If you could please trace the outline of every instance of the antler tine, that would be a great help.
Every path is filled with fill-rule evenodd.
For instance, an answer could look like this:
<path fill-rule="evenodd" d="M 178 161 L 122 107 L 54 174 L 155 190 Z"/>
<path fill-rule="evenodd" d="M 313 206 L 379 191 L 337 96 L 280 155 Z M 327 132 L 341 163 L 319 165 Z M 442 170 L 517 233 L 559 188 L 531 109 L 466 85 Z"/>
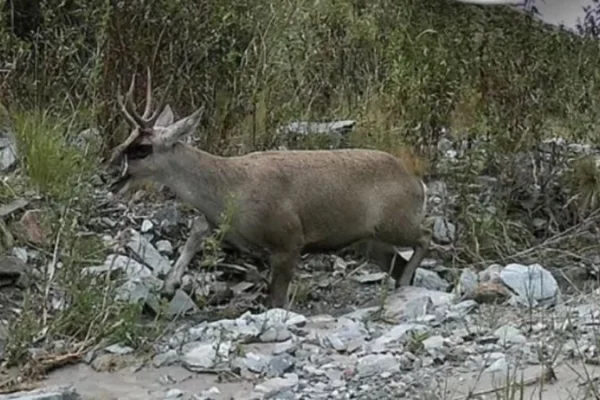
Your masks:
<path fill-rule="evenodd" d="M 167 85 L 160 100 L 159 105 L 156 109 L 152 116 L 148 119 L 148 123 L 152 126 L 156 123 L 157 120 L 160 115 L 164 110 L 166 106 L 166 100 L 168 91 L 171 85 L 173 80 L 173 76 L 171 75 Z"/>
<path fill-rule="evenodd" d="M 122 112 L 130 124 L 134 127 L 138 126 L 138 122 L 136 118 L 130 112 L 127 105 L 128 101 L 132 94 L 134 86 L 135 80 L 135 75 L 134 73 L 130 87 L 126 95 L 125 102 L 123 101 L 123 97 L 121 93 L 120 87 L 117 87 L 117 100 Z"/>
<path fill-rule="evenodd" d="M 130 116 L 135 122 L 135 126 L 143 129 L 151 127 L 148 123 L 148 121 L 139 115 L 135 109 L 135 105 L 133 101 L 133 94 L 135 79 L 135 73 L 134 73 L 130 87 L 126 95 L 125 102 L 125 108 L 127 112 Z"/>
<path fill-rule="evenodd" d="M 150 116 L 152 99 L 152 83 L 151 72 L 149 67 L 147 67 L 147 78 L 146 103 L 144 113 L 143 112 L 142 118 L 146 119 Z"/>

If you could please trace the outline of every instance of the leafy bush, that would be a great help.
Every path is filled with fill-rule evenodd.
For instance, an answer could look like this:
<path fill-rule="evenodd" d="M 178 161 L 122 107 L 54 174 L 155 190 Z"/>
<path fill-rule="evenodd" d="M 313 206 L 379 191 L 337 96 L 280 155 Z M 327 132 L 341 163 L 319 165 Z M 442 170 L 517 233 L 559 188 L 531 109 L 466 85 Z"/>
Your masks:
<path fill-rule="evenodd" d="M 243 151 L 274 146 L 276 126 L 297 118 L 327 119 L 352 117 L 360 121 L 351 144 L 387 148 L 402 144 L 428 144 L 437 137 L 441 126 L 449 126 L 458 135 L 467 133 L 490 136 L 507 148 L 524 148 L 543 135 L 559 131 L 578 137 L 593 138 L 598 117 L 598 85 L 592 84 L 599 78 L 597 42 L 555 29 L 543 27 L 526 15 L 496 7 L 481 7 L 444 0 L 421 2 L 406 0 L 367 2 L 360 0 L 296 0 L 281 3 L 272 0 L 209 2 L 179 1 L 41 1 L 42 22 L 32 38 L 21 39 L 8 33 L 10 25 L 5 23 L 1 40 L 0 65 L 14 65 L 1 84 L 3 97 L 24 107 L 50 107 L 58 112 L 86 109 L 93 113 L 112 145 L 120 118 L 115 102 L 117 85 L 126 86 L 133 72 L 142 73 L 149 65 L 159 86 L 174 78 L 168 98 L 181 116 L 203 103 L 207 108 L 203 139 L 206 149 L 225 153 L 242 146 Z"/>

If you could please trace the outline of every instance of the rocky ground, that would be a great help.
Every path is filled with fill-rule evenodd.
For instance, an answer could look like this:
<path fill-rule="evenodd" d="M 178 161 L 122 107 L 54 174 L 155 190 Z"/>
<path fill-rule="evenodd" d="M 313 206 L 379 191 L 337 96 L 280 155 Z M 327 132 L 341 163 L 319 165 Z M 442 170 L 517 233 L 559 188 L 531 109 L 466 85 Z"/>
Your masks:
<path fill-rule="evenodd" d="M 96 176 L 89 186 L 93 193 L 93 209 L 81 214 L 76 237 L 99 239 L 103 244 L 102 258 L 91 257 L 81 260 L 80 274 L 91 277 L 95 287 L 114 285 L 118 302 L 144 303 L 148 330 L 165 321 L 170 321 L 143 354 L 121 342 L 103 342 L 75 353 L 59 351 L 68 338 L 54 338 L 51 344 L 32 337 L 28 355 L 61 354 L 36 385 L 39 392 L 0 394 L 0 399 L 397 399 L 510 399 L 517 398 L 572 399 L 599 398 L 597 382 L 599 359 L 600 290 L 591 277 L 597 276 L 600 248 L 591 246 L 577 256 L 578 262 L 559 267 L 536 264 L 442 262 L 440 255 L 457 254 L 459 229 L 448 210 L 459 196 L 441 180 L 429 181 L 429 213 L 434 216 L 434 245 L 415 276 L 414 286 L 396 290 L 379 269 L 345 253 L 305 256 L 296 271 L 291 310 L 267 310 L 262 306 L 268 273 L 262 262 L 209 246 L 194 261 L 175 297 L 165 305 L 155 293 L 167 271 L 172 267 L 192 225 L 205 223 L 201 217 L 180 204 L 167 191 L 139 191 L 126 201 L 110 197 L 101 176 Z M 6 248 L 0 259 L 0 363 L 9 337 L 8 321 L 21 314 L 25 288 L 34 287 L 48 298 L 53 312 L 64 310 L 69 301 L 67 293 L 43 282 L 42 276 L 52 276 L 63 267 L 56 247 L 49 253 L 49 238 L 61 236 L 45 227 L 43 207 L 35 194 L 28 193 L 0 206 L 0 244 Z M 593 228 L 582 223 L 517 254 L 523 257 L 544 246 L 557 250 L 562 238 L 596 238 Z M 473 185 L 484 188 L 471 201 L 485 205 L 503 183 L 496 178 L 481 175 Z M 0 388 L 18 389 L 18 373 L 1 365 Z M 442 140 L 439 147 L 447 170 L 455 164 L 460 151 Z M 553 221 L 536 218 L 536 230 L 551 225 Z M 25 238 L 26 245 L 14 245 L 13 233 Z M 572 150 L 577 154 L 592 150 L 580 146 Z M 405 259 L 411 255 L 409 250 L 400 253 Z"/>

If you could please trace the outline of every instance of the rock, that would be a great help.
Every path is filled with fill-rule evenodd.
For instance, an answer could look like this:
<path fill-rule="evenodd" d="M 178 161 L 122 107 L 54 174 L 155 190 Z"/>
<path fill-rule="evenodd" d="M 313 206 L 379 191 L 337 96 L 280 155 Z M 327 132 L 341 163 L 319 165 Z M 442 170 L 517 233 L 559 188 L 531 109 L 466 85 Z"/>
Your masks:
<path fill-rule="evenodd" d="M 6 108 L 0 103 L 0 172 L 7 172 L 11 170 L 16 166 L 18 158 L 18 150 L 16 140 L 14 124 Z"/>
<path fill-rule="evenodd" d="M 486 281 L 488 282 L 483 282 L 478 285 L 473 293 L 469 294 L 468 297 L 471 298 L 477 302 L 483 304 L 498 304 L 503 302 L 509 298 L 511 294 L 507 287 L 503 283 L 499 282 L 491 281 Z"/>
<path fill-rule="evenodd" d="M 359 359 L 357 366 L 357 372 L 363 379 L 375 375 L 379 375 L 384 372 L 394 372 L 399 371 L 399 367 L 400 365 L 397 359 L 391 354 L 370 354 Z"/>
<path fill-rule="evenodd" d="M 516 300 L 521 304 L 529 306 L 535 306 L 540 303 L 547 304 L 556 304 L 557 300 L 560 295 L 560 291 L 557 282 L 551 273 L 538 264 L 534 264 L 527 266 L 513 263 L 506 266 L 499 275 L 503 283 L 516 293 Z"/>
<path fill-rule="evenodd" d="M 23 392 L 17 392 L 0 396 L 0 400 L 81 400 L 81 397 L 73 387 L 69 386 L 65 387 L 58 387 L 39 389 Z"/>
<path fill-rule="evenodd" d="M 224 354 L 227 360 L 229 350 L 231 347 L 231 343 L 225 343 L 221 344 L 217 343 L 191 343 L 185 346 L 189 348 L 186 352 L 185 350 L 181 359 L 184 367 L 193 372 L 202 372 L 208 370 L 214 369 L 221 357 L 217 357 Z M 220 348 L 222 344 L 224 347 Z"/>
<path fill-rule="evenodd" d="M 218 395 L 221 394 L 220 390 L 216 387 L 212 387 L 209 389 L 205 390 L 201 392 L 199 396 L 195 396 L 193 400 L 216 400 Z"/>
<path fill-rule="evenodd" d="M 19 258 L 12 256 L 0 256 L 0 287 L 8 285 L 13 285 L 23 289 L 27 288 L 31 283 L 29 275 L 29 267 Z"/>
<path fill-rule="evenodd" d="M 339 135 L 344 136 L 351 132 L 357 122 L 353 120 L 341 120 L 343 121 L 322 122 L 294 121 L 283 127 L 278 128 L 278 133 L 290 135 L 300 135 L 302 136 L 314 134 L 318 134 Z"/>
<path fill-rule="evenodd" d="M 478 307 L 478 303 L 473 300 L 466 300 L 459 303 L 451 305 L 448 309 L 447 313 L 444 319 L 446 321 L 458 321 L 464 319 L 464 317 L 470 313 Z"/>
<path fill-rule="evenodd" d="M 460 295 L 466 294 L 470 294 L 474 293 L 478 285 L 478 276 L 476 272 L 468 268 L 462 270 L 459 280 L 457 291 Z"/>
<path fill-rule="evenodd" d="M 128 346 L 123 346 L 119 344 L 114 344 L 105 348 L 105 351 L 109 353 L 121 355 L 133 353 L 134 349 Z"/>
<path fill-rule="evenodd" d="M 266 376 L 270 378 L 282 376 L 286 373 L 291 372 L 295 364 L 295 358 L 287 354 L 281 354 L 271 358 L 266 369 Z"/>
<path fill-rule="evenodd" d="M 244 359 L 244 364 L 248 370 L 255 373 L 260 374 L 265 371 L 270 360 L 263 356 L 249 351 L 246 355 Z"/>
<path fill-rule="evenodd" d="M 27 263 L 29 259 L 29 255 L 26 248 L 20 247 L 14 247 L 10 250 L 14 256 L 18 258 L 25 263 Z"/>
<path fill-rule="evenodd" d="M 147 278 L 152 281 L 152 271 L 144 265 L 129 257 L 116 254 L 109 254 L 107 257 L 103 265 L 100 266 L 86 267 L 82 269 L 82 274 L 94 274 L 94 275 L 106 273 L 110 271 L 121 271 L 125 273 L 129 279 L 143 279 Z M 160 281 L 156 280 L 156 287 L 160 287 Z"/>
<path fill-rule="evenodd" d="M 158 251 L 165 254 L 169 254 L 169 255 L 173 253 L 173 247 L 170 241 L 166 240 L 160 240 L 156 242 L 156 247 Z"/>
<path fill-rule="evenodd" d="M 168 317 L 180 316 L 195 313 L 199 311 L 198 307 L 190 297 L 182 290 L 177 289 L 174 296 L 171 300 L 167 312 Z"/>
<path fill-rule="evenodd" d="M 145 219 L 142 223 L 141 227 L 140 229 L 142 233 L 146 233 L 152 230 L 154 226 L 154 224 L 149 220 Z"/>
<path fill-rule="evenodd" d="M 91 147 L 95 147 L 101 143 L 102 139 L 99 130 L 95 128 L 87 128 L 79 133 L 78 135 L 70 137 L 67 142 L 71 145 L 75 147 L 82 151 L 85 151 Z"/>
<path fill-rule="evenodd" d="M 498 337 L 502 346 L 506 346 L 510 344 L 523 344 L 527 342 L 526 338 L 518 329 L 511 325 L 506 325 L 499 328 L 494 332 L 494 336 Z"/>
<path fill-rule="evenodd" d="M 433 310 L 434 306 L 432 299 L 428 296 L 422 296 L 411 300 L 407 303 L 406 308 L 405 315 L 408 320 L 417 320 L 423 317 L 428 314 Z"/>
<path fill-rule="evenodd" d="M 157 221 L 159 226 L 162 231 L 168 234 L 172 234 L 180 222 L 181 220 L 181 214 L 175 205 L 169 205 L 154 213 L 153 220 Z"/>
<path fill-rule="evenodd" d="M 455 240 L 456 230 L 456 226 L 444 218 L 440 216 L 436 216 L 434 220 L 433 227 L 433 239 L 437 242 L 441 244 L 447 244 L 451 243 Z"/>
<path fill-rule="evenodd" d="M 298 385 L 299 381 L 298 375 L 292 373 L 288 373 L 281 377 L 273 378 L 265 381 L 260 384 L 256 385 L 254 389 L 254 393 L 252 398 L 257 398 L 256 395 L 262 395 L 266 398 L 278 399 L 282 397 L 276 395 L 281 393 L 294 388 Z"/>
<path fill-rule="evenodd" d="M 171 349 L 163 353 L 160 353 L 155 355 L 152 360 L 152 364 L 157 368 L 163 367 L 164 366 L 168 366 L 175 363 L 179 360 L 179 356 L 176 350 Z"/>
<path fill-rule="evenodd" d="M 387 273 L 383 272 L 377 272 L 375 273 L 370 273 L 357 275 L 352 278 L 354 280 L 360 283 L 364 284 L 381 282 L 387 275 Z"/>
<path fill-rule="evenodd" d="M 129 229 L 130 238 L 126 246 L 133 251 L 143 262 L 151 268 L 156 276 L 166 275 L 171 268 L 169 261 L 162 257 L 158 250 L 146 239 L 134 229 Z"/>
<path fill-rule="evenodd" d="M 157 297 L 153 292 L 156 292 L 160 287 L 161 283 L 157 282 L 156 278 L 152 277 L 140 278 L 132 278 L 127 281 L 116 290 L 116 300 L 126 302 L 133 304 L 142 301 L 152 309 L 157 314 L 160 310 L 160 304 Z"/>
<path fill-rule="evenodd" d="M 184 392 L 179 389 L 175 388 L 171 388 L 173 389 L 169 389 L 165 394 L 165 400 L 171 399 L 175 399 L 179 398 L 183 396 Z"/>
<path fill-rule="evenodd" d="M 421 268 L 417 268 L 415 273 L 414 282 L 414 286 L 422 287 L 427 289 L 440 291 L 445 292 L 449 288 L 449 283 L 442 279 L 436 272 L 428 270 Z"/>
<path fill-rule="evenodd" d="M 428 338 L 423 341 L 423 347 L 428 354 L 435 359 L 442 360 L 446 357 L 447 350 L 445 347 L 445 341 L 442 336 L 436 335 L 437 336 L 432 336 Z"/>
<path fill-rule="evenodd" d="M 260 336 L 260 341 L 264 343 L 273 342 L 282 342 L 288 340 L 291 336 L 291 334 L 287 328 L 284 324 L 278 324 L 270 327 L 263 333 Z"/>
<path fill-rule="evenodd" d="M 375 340 L 374 343 L 375 346 L 380 346 L 385 345 L 389 343 L 396 342 L 403 342 L 407 337 L 409 333 L 414 333 L 421 334 L 426 333 L 431 329 L 427 326 L 422 324 L 407 323 L 394 326 L 392 329 L 386 332 Z"/>
<path fill-rule="evenodd" d="M 479 272 L 479 282 L 495 281 L 499 281 L 500 279 L 500 274 L 503 268 L 500 264 L 492 264 L 484 270 Z"/>
<path fill-rule="evenodd" d="M 22 198 L 18 198 L 5 205 L 0 205 L 0 218 L 8 216 L 21 209 L 25 207 L 29 204 L 29 200 Z"/>
<path fill-rule="evenodd" d="M 43 215 L 41 210 L 27 210 L 20 219 L 18 224 L 24 235 L 25 239 L 35 244 L 39 245 L 43 245 L 47 243 L 48 234 L 42 225 L 42 219 Z"/>
<path fill-rule="evenodd" d="M 485 369 L 485 372 L 497 374 L 502 377 L 506 376 L 509 367 L 507 361 L 505 357 L 502 357 L 493 362 L 489 367 Z"/>
<path fill-rule="evenodd" d="M 303 326 L 306 322 L 306 317 L 288 310 L 277 308 L 272 308 L 263 313 L 254 315 L 249 313 L 243 315 L 247 321 L 252 321 L 256 324 L 264 324 L 265 328 L 268 327 L 283 324 L 288 327 L 293 326 Z"/>

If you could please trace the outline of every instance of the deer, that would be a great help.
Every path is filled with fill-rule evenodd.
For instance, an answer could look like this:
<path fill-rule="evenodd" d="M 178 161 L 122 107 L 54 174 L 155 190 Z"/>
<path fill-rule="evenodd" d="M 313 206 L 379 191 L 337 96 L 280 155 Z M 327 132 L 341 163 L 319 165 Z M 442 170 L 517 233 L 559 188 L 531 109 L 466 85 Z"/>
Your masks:
<path fill-rule="evenodd" d="M 108 162 L 109 175 L 114 181 L 108 185 L 110 192 L 118 196 L 128 191 L 133 183 L 151 181 L 171 189 L 178 199 L 202 212 L 208 224 L 208 230 L 192 229 L 175 264 L 167 274 L 160 290 L 161 295 L 172 298 L 193 258 L 200 249 L 203 238 L 221 224 L 228 200 L 233 202 L 235 211 L 229 221 L 229 228 L 224 237 L 225 244 L 242 251 L 266 255 L 271 272 L 267 303 L 267 308 L 287 308 L 289 287 L 293 279 L 296 266 L 303 254 L 333 252 L 352 246 L 395 280 L 395 288 L 411 285 L 418 267 L 428 251 L 432 234 L 431 224 L 426 219 L 427 187 L 399 158 L 380 150 L 354 148 L 319 150 L 276 150 L 258 151 L 236 156 L 222 156 L 210 153 L 183 142 L 184 138 L 194 134 L 203 116 L 204 105 L 185 117 L 175 120 L 172 110 L 163 99 L 152 113 L 151 73 L 148 69 L 144 112 L 140 115 L 136 112 L 133 97 L 135 73 L 124 99 L 119 89 L 117 96 L 120 110 L 132 129 L 127 139 L 113 149 Z M 414 249 L 407 261 L 397 254 L 400 247 Z"/>

